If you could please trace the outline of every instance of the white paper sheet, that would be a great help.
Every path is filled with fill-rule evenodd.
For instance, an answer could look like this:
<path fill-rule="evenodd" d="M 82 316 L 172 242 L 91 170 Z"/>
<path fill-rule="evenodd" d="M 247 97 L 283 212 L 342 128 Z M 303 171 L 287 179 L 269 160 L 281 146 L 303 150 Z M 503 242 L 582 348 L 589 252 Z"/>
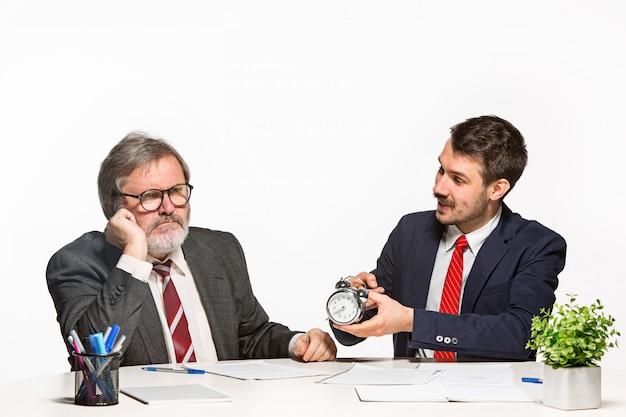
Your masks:
<path fill-rule="evenodd" d="M 372 385 L 355 387 L 359 399 L 364 402 L 448 402 L 447 398 L 443 392 L 437 384 L 423 384 L 421 385 L 399 385 L 376 386 Z"/>
<path fill-rule="evenodd" d="M 318 382 L 333 384 L 364 385 L 408 385 L 425 384 L 431 380 L 438 371 L 434 370 L 421 370 L 414 368 L 382 368 L 356 363 L 346 371 L 324 379 Z"/>
<path fill-rule="evenodd" d="M 511 363 L 470 363 L 466 364 L 460 363 L 423 363 L 419 365 L 418 369 L 430 371 L 441 371 L 436 375 L 434 383 L 477 385 L 483 384 L 490 385 L 513 385 Z"/>
<path fill-rule="evenodd" d="M 145 404 L 175 404 L 202 403 L 232 401 L 231 396 L 223 392 L 201 384 L 191 384 L 187 385 L 157 386 L 131 387 L 122 388 L 121 392 Z"/>
<path fill-rule="evenodd" d="M 355 386 L 356 390 L 360 400 L 366 402 L 481 402 L 534 402 L 521 387 L 479 386 L 451 385 L 431 383 L 424 385 L 384 386 Z"/>
<path fill-rule="evenodd" d="M 203 370 L 206 372 L 239 379 L 249 380 L 281 379 L 327 375 L 330 373 L 322 371 L 293 366 L 269 364 L 268 362 L 261 360 L 248 360 L 250 361 L 235 362 L 233 363 L 223 362 L 208 364 L 188 363 L 184 365 L 187 369 Z"/>
<path fill-rule="evenodd" d="M 453 385 L 444 384 L 440 386 L 449 401 L 468 402 L 533 402 L 533 400 L 521 387 L 505 386 L 495 386 L 491 387 L 485 386 L 475 386 Z"/>

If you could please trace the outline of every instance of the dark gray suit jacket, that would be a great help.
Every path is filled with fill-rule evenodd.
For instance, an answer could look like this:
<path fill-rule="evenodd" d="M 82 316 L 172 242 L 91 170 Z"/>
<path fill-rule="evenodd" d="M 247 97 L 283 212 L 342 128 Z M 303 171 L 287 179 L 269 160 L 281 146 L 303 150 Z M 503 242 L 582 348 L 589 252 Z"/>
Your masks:
<path fill-rule="evenodd" d="M 536 222 L 524 219 L 504 205 L 499 223 L 485 241 L 476 257 L 465 286 L 459 316 L 425 310 L 431 276 L 440 239 L 446 227 L 437 221 L 434 211 L 414 213 L 404 216 L 390 235 L 374 270 L 379 285 L 385 288 L 387 294 L 404 305 L 414 309 L 414 331 L 394 334 L 394 355 L 399 357 L 414 356 L 416 349 L 452 350 L 457 352 L 457 358 L 472 358 L 506 360 L 532 360 L 535 353 L 524 347 L 529 338 L 532 316 L 540 314 L 541 308 L 550 309 L 554 303 L 559 273 L 565 268 L 566 242 L 560 235 Z M 332 328 L 338 341 L 347 346 L 364 340 Z M 375 314 L 376 310 L 368 312 L 367 319 Z"/>
<path fill-rule="evenodd" d="M 127 338 L 124 344 L 122 365 L 133 365 L 167 363 L 168 359 L 164 338 L 155 303 L 148 285 L 115 266 L 122 252 L 108 243 L 102 232 L 89 232 L 62 248 L 50 259 L 46 273 L 48 288 L 54 303 L 61 332 L 70 354 L 72 350 L 66 338 L 72 328 L 82 337 L 100 331 L 113 324 L 118 324 Z M 237 239 L 229 233 L 191 227 L 189 234 L 182 249 L 197 286 L 210 326 L 219 360 L 257 358 L 289 357 L 288 346 L 292 337 L 297 333 L 278 323 L 272 323 L 252 292 L 243 251 Z"/>

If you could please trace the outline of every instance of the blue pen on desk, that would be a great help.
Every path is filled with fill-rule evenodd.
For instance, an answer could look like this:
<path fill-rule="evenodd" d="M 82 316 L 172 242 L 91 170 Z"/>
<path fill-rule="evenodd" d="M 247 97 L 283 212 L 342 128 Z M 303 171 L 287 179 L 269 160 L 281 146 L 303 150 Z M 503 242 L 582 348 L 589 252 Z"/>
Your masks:
<path fill-rule="evenodd" d="M 523 382 L 529 383 L 542 384 L 543 380 L 539 378 L 527 377 L 522 377 L 521 380 Z"/>
<path fill-rule="evenodd" d="M 182 369 L 178 369 L 159 367 L 143 367 L 142 370 L 156 372 L 169 372 L 174 373 L 197 374 L 203 374 L 207 373 L 203 370 L 199 369 L 192 369 L 188 368 Z"/>

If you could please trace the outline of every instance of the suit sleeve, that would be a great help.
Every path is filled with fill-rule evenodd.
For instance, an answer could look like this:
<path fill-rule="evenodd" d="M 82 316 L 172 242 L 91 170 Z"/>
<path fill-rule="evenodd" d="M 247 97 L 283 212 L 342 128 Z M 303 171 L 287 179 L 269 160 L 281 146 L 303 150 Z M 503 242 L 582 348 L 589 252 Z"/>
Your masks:
<path fill-rule="evenodd" d="M 46 270 L 47 285 L 55 306 L 61 332 L 71 357 L 72 348 L 65 338 L 69 335 L 70 330 L 75 329 L 82 338 L 92 333 L 104 331 L 109 325 L 116 324 L 121 328 L 120 334 L 124 333 L 128 337 L 126 345 L 130 344 L 138 324 L 141 311 L 147 297 L 151 297 L 148 284 L 134 278 L 129 274 L 108 264 L 109 255 L 107 245 L 102 234 L 98 232 L 93 232 L 83 236 L 60 250 L 51 257 Z"/>
<path fill-rule="evenodd" d="M 204 277 L 197 283 L 202 297 L 206 301 L 205 305 L 218 355 L 220 360 L 235 359 L 289 357 L 289 343 L 294 335 L 298 333 L 279 323 L 271 322 L 267 314 L 253 293 L 243 250 L 239 242 L 231 233 L 204 230 L 199 234 L 190 234 L 190 242 L 184 248 L 189 259 L 196 259 L 200 257 L 209 258 L 212 266 L 208 268 L 206 264 L 190 263 L 195 278 Z"/>
<path fill-rule="evenodd" d="M 394 254 L 397 250 L 398 232 L 399 234 L 400 224 L 393 229 L 388 238 L 377 261 L 377 268 L 371 271 L 376 277 L 379 286 L 385 288 L 385 294 L 393 298 L 393 292 L 394 292 L 392 276 L 393 276 Z M 352 346 L 360 343 L 366 339 L 351 334 L 337 329 L 330 324 L 330 327 L 337 341 L 345 346 Z M 362 322 L 370 319 L 377 314 L 378 309 L 372 309 L 365 312 Z"/>

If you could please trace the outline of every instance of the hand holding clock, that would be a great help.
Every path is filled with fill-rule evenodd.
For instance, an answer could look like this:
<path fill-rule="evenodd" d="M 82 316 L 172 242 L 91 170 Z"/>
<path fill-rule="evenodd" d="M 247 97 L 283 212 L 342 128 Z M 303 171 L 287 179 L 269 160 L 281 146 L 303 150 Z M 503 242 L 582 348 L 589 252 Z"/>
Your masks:
<path fill-rule="evenodd" d="M 378 310 L 377 314 L 370 319 L 359 323 L 345 325 L 333 324 L 335 328 L 352 334 L 358 337 L 380 336 L 402 332 L 410 332 L 413 328 L 413 309 L 404 306 L 388 296 L 372 290 L 369 294 L 368 304 L 372 303 Z"/>
<path fill-rule="evenodd" d="M 328 298 L 326 305 L 326 310 L 330 321 L 334 323 L 343 325 L 355 323 L 361 321 L 367 308 L 369 290 L 366 285 L 361 279 L 350 276 L 351 277 L 342 278 L 336 283 L 335 287 L 336 291 Z"/>
<path fill-rule="evenodd" d="M 353 279 L 356 285 L 360 281 L 366 285 L 368 289 L 368 297 L 365 306 L 365 311 L 374 308 L 378 308 L 377 314 L 370 319 L 359 323 L 349 324 L 343 324 L 333 323 L 333 326 L 338 329 L 352 334 L 358 337 L 362 337 L 379 336 L 401 332 L 411 332 L 413 329 L 413 309 L 405 306 L 388 296 L 383 294 L 385 289 L 377 285 L 376 277 L 372 274 L 365 271 L 347 280 L 352 284 Z"/>

